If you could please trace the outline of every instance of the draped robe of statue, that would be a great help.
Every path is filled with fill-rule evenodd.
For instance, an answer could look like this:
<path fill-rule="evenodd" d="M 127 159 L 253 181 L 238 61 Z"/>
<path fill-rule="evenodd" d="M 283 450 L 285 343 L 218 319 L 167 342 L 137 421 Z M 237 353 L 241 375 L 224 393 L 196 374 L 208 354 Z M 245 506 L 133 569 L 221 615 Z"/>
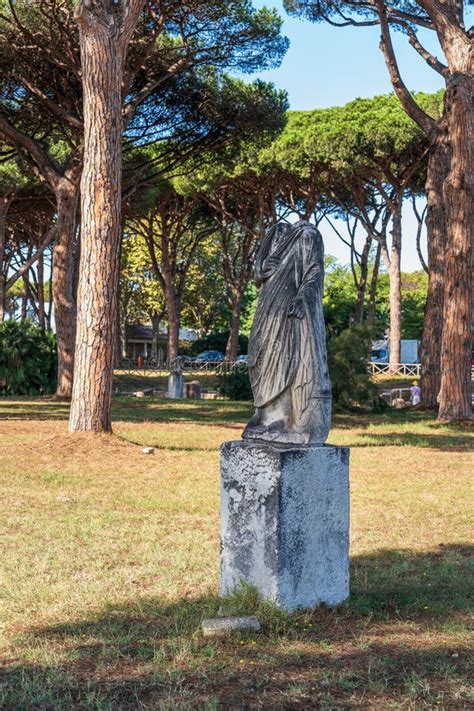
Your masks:
<path fill-rule="evenodd" d="M 267 232 L 256 259 L 255 280 L 260 289 L 255 317 L 250 336 L 248 355 L 248 367 L 256 411 L 246 428 L 243 437 L 248 440 L 262 440 L 276 443 L 323 444 L 327 437 L 331 422 L 331 386 L 328 373 L 322 298 L 324 274 L 324 249 L 321 235 L 313 225 L 302 221 L 292 225 L 279 223 Z"/>

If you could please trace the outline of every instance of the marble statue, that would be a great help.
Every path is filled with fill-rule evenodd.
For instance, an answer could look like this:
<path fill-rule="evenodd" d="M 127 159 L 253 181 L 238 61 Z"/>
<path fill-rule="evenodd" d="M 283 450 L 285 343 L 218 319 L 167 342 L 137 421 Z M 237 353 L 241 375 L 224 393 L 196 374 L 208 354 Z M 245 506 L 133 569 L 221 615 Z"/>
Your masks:
<path fill-rule="evenodd" d="M 243 433 L 244 440 L 261 441 L 279 444 L 323 444 L 327 438 L 331 422 L 331 386 L 328 373 L 322 298 L 324 274 L 324 250 L 322 238 L 318 230 L 308 222 L 301 221 L 292 225 L 280 223 L 268 230 L 257 255 L 255 269 L 255 283 L 260 288 L 255 317 L 250 337 L 248 355 L 249 374 L 254 398 L 255 413 Z"/>

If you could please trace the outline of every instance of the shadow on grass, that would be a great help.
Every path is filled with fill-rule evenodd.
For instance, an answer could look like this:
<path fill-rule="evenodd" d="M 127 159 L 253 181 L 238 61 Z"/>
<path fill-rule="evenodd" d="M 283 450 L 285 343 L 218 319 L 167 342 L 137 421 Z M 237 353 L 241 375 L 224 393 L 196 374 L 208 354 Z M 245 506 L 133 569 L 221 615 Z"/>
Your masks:
<path fill-rule="evenodd" d="M 336 443 L 352 447 L 391 446 L 408 446 L 437 449 L 446 451 L 465 450 L 472 448 L 474 439 L 472 425 L 436 423 L 433 413 L 417 412 L 406 413 L 393 411 L 379 415 L 355 414 L 338 414 L 334 416 L 333 431 L 342 431 L 344 440 L 340 441 L 336 434 Z M 147 399 L 115 398 L 113 404 L 113 421 L 152 425 L 162 423 L 173 424 L 184 423 L 206 426 L 227 426 L 240 431 L 244 423 L 249 420 L 253 411 L 251 404 L 247 402 L 219 401 L 200 401 L 184 400 L 179 402 L 161 399 Z M 23 420 L 67 420 L 70 406 L 52 399 L 0 398 L 0 419 Z M 154 446 L 161 449 L 179 451 L 217 451 L 222 442 L 218 441 L 207 446 L 197 446 L 186 442 L 174 444 L 162 441 L 161 431 L 157 429 L 157 438 L 146 442 L 130 433 L 125 436 L 119 433 L 120 438 L 135 444 Z M 394 426 L 394 430 L 384 432 L 382 428 Z M 421 431 L 417 431 L 417 425 L 421 425 Z"/>
<path fill-rule="evenodd" d="M 363 429 L 375 424 L 382 425 L 402 425 L 410 423 L 425 423 L 429 422 L 435 424 L 436 420 L 436 413 L 432 411 L 416 410 L 409 409 L 403 410 L 388 409 L 381 412 L 336 412 L 333 416 L 333 420 L 338 429 L 352 429 L 355 427 Z M 448 426 L 439 424 L 441 426 Z"/>
<path fill-rule="evenodd" d="M 0 707 L 10 709 L 50 708 L 133 709 L 218 709 L 369 708 L 433 708 L 442 698 L 443 708 L 463 708 L 469 682 L 467 655 L 468 633 L 462 615 L 469 609 L 472 591 L 467 578 L 468 560 L 474 550 L 470 546 L 446 545 L 434 553 L 421 554 L 408 551 L 384 551 L 354 558 L 352 565 L 352 595 L 348 604 L 332 610 L 321 608 L 313 612 L 287 614 L 248 595 L 236 596 L 230 603 L 230 614 L 256 613 L 263 623 L 260 635 L 239 634 L 221 639 L 204 639 L 199 632 L 202 617 L 217 615 L 219 603 L 217 596 L 185 598 L 171 604 L 155 598 L 141 598 L 126 605 L 110 607 L 89 618 L 72 623 L 29 630 L 18 640 L 18 656 L 23 646 L 32 660 L 32 648 L 45 663 L 16 662 L 0 672 Z M 455 642 L 441 643 L 449 634 L 455 634 Z M 56 663 L 46 661 L 56 656 Z"/>
<path fill-rule="evenodd" d="M 382 447 L 386 446 L 391 447 L 406 446 L 422 448 L 432 448 L 444 451 L 460 451 L 471 450 L 474 446 L 474 439 L 472 435 L 459 432 L 452 432 L 451 434 L 429 433 L 396 432 L 388 434 L 368 433 L 356 434 L 354 441 L 350 443 L 350 447 Z"/>
<path fill-rule="evenodd" d="M 251 405 L 246 402 L 218 401 L 169 401 L 165 399 L 144 399 L 134 400 L 130 398 L 115 398 L 113 402 L 113 409 L 112 416 L 114 421 L 141 422 L 193 422 L 207 424 L 223 424 L 248 421 L 253 411 Z M 19 398 L 10 399 L 6 398 L 0 398 L 0 419 L 30 420 L 66 420 L 69 415 L 69 404 L 56 401 L 52 399 L 27 399 L 23 401 Z"/>
<path fill-rule="evenodd" d="M 9 398 L 2 397 L 0 400 L 0 420 L 39 420 L 43 421 L 62 420 L 66 420 L 69 416 L 69 403 L 54 400 L 51 398 L 34 399 L 28 398 L 23 399 L 19 397 Z"/>

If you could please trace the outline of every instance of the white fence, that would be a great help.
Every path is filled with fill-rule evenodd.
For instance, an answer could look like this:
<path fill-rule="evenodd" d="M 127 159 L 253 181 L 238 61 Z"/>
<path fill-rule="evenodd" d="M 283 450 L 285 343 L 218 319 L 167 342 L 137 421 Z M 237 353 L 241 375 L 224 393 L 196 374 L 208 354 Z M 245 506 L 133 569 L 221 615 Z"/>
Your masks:
<path fill-rule="evenodd" d="M 189 362 L 184 358 L 179 357 L 176 362 L 170 365 L 160 363 L 155 359 L 148 359 L 139 365 L 134 361 L 126 359 L 121 362 L 119 369 L 131 374 L 145 374 L 152 371 L 155 375 L 169 374 L 170 370 L 183 370 L 190 373 L 218 373 L 247 370 L 247 366 L 246 362 L 239 361 L 235 362 L 223 362 L 218 364 L 211 362 L 203 362 L 199 363 Z M 421 364 L 399 364 L 379 363 L 369 362 L 367 366 L 369 374 L 374 375 L 398 375 L 408 377 L 420 377 Z M 474 365 L 472 371 L 474 378 Z"/>
<path fill-rule="evenodd" d="M 371 375 L 385 374 L 394 375 L 399 375 L 411 377 L 419 377 L 421 368 L 420 364 L 398 364 L 380 363 L 368 362 L 368 370 Z"/>

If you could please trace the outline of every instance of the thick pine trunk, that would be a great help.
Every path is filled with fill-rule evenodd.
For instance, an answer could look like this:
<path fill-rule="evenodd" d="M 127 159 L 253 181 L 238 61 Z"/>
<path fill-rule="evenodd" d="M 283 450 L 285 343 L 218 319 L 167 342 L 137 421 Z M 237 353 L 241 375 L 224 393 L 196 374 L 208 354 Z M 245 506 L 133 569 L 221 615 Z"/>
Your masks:
<path fill-rule="evenodd" d="M 472 138 L 474 134 L 474 123 L 472 109 L 472 98 L 474 91 L 474 82 L 468 73 L 458 72 L 451 77 L 445 97 L 449 143 L 451 152 L 450 171 L 444 186 L 447 231 L 446 236 L 445 263 L 444 320 L 441 351 L 441 384 L 439 396 L 439 420 L 454 421 L 472 418 L 471 356 L 472 340 L 471 320 L 472 314 L 472 265 L 474 174 Z"/>
<path fill-rule="evenodd" d="M 400 351 L 401 331 L 401 248 L 402 226 L 402 196 L 395 196 L 392 218 L 392 242 L 390 254 L 389 279 L 389 296 L 390 318 L 389 332 L 390 344 L 390 357 L 389 359 L 390 367 L 395 370 L 400 361 L 401 355 Z"/>
<path fill-rule="evenodd" d="M 233 361 L 236 359 L 238 352 L 241 314 L 242 294 L 235 294 L 233 301 L 231 317 L 229 338 L 226 345 L 225 356 L 225 360 Z"/>
<path fill-rule="evenodd" d="M 121 138 L 122 131 L 121 88 L 125 50 L 117 27 L 113 22 L 94 17 L 90 22 L 82 21 L 80 36 L 84 102 L 84 164 L 81 185 L 81 251 L 78 290 L 78 310 L 74 383 L 69 427 L 71 432 L 111 432 L 111 408 L 120 242 L 121 234 Z"/>
<path fill-rule="evenodd" d="M 76 325 L 76 302 L 74 290 L 75 271 L 74 246 L 79 186 L 67 179 L 62 179 L 56 192 L 57 208 L 57 234 L 53 250 L 52 273 L 53 271 L 52 288 L 55 327 L 57 340 L 58 362 L 58 372 L 56 397 L 62 399 L 71 399 L 74 371 L 75 329 Z"/>
<path fill-rule="evenodd" d="M 428 408 L 437 409 L 441 378 L 441 346 L 443 327 L 443 318 L 446 224 L 446 219 L 443 194 L 443 186 L 449 171 L 449 152 L 445 142 L 441 136 L 439 140 L 433 147 L 430 154 L 428 165 L 426 188 L 428 210 L 427 215 L 427 239 L 429 275 L 428 280 L 428 290 L 424 316 L 423 331 L 420 347 L 421 375 L 421 403 Z"/>

